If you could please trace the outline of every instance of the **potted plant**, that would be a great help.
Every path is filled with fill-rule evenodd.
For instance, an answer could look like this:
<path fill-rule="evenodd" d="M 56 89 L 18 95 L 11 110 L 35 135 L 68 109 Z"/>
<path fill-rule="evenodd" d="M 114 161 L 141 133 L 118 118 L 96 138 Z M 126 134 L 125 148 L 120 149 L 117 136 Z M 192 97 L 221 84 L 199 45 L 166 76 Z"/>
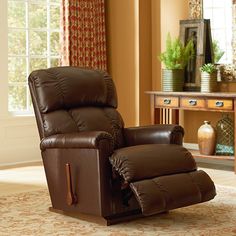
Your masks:
<path fill-rule="evenodd" d="M 201 92 L 216 92 L 217 90 L 217 69 L 216 65 L 215 65 L 211 63 L 207 63 L 209 64 L 204 64 L 204 65 L 200 67 L 201 75 Z"/>
<path fill-rule="evenodd" d="M 160 54 L 160 58 L 159 56 L 160 61 L 164 63 L 165 67 L 166 68 L 162 70 L 162 90 L 165 91 L 181 91 L 183 90 L 184 78 L 184 69 L 188 63 L 190 59 L 194 56 L 195 53 L 193 40 L 191 38 L 186 45 L 186 46 L 183 45 L 179 38 L 175 38 L 173 41 L 171 38 L 170 33 L 168 33 L 166 43 L 166 51 Z"/>

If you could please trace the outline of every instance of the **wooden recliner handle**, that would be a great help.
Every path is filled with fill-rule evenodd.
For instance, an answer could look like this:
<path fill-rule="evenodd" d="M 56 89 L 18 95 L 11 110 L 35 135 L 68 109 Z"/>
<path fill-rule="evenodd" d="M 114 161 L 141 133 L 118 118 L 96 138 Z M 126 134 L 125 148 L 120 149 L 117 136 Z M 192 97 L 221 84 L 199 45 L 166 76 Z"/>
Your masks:
<path fill-rule="evenodd" d="M 78 202 L 77 197 L 73 192 L 72 187 L 71 169 L 69 162 L 68 164 L 67 162 L 65 167 L 66 169 L 66 174 L 67 190 L 67 199 L 66 197 L 67 203 L 68 205 L 72 205 L 77 203 Z"/>

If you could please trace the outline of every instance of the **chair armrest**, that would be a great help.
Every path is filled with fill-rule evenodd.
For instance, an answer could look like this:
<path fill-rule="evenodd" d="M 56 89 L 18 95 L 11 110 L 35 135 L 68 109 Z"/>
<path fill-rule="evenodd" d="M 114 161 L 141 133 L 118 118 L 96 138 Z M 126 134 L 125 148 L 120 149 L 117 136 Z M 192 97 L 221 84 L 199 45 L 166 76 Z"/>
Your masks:
<path fill-rule="evenodd" d="M 45 138 L 41 140 L 40 146 L 41 150 L 56 148 L 80 148 L 95 149 L 99 149 L 99 145 L 102 143 L 107 142 L 112 150 L 114 150 L 114 144 L 112 136 L 108 133 L 103 131 L 86 131 L 84 132 L 73 133 L 59 134 L 53 135 Z"/>
<path fill-rule="evenodd" d="M 124 130 L 124 134 L 126 145 L 129 146 L 145 144 L 152 144 L 156 143 L 161 144 L 175 144 L 182 145 L 183 138 L 184 134 L 184 130 L 181 126 L 177 125 L 152 125 L 150 126 L 135 127 L 129 128 L 125 128 Z"/>

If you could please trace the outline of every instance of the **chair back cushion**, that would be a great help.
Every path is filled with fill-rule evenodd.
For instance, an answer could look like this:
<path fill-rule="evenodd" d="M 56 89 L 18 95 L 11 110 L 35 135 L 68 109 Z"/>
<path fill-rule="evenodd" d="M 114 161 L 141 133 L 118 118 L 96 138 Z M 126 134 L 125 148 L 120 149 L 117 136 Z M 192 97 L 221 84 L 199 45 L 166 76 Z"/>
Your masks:
<path fill-rule="evenodd" d="M 110 76 L 106 72 L 75 67 L 56 67 L 43 70 L 38 70 L 31 73 L 29 77 L 29 84 L 40 136 L 42 138 L 61 133 L 67 133 L 85 131 L 105 131 L 109 133 L 113 136 L 116 147 L 121 147 L 123 144 L 123 138 L 122 131 L 124 124 L 120 115 L 117 111 L 117 96 L 114 84 Z"/>

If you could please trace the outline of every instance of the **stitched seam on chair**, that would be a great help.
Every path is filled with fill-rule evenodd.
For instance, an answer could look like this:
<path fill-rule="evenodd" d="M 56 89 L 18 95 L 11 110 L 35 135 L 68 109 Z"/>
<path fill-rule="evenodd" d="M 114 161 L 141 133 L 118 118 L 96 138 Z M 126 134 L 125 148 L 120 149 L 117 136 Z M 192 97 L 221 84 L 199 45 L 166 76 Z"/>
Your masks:
<path fill-rule="evenodd" d="M 134 172 L 136 171 L 130 171 L 135 169 L 132 166 L 132 162 L 131 162 L 125 157 L 121 158 L 124 159 L 121 161 L 120 159 L 116 160 L 114 160 L 111 158 L 110 157 L 110 162 L 113 167 L 125 181 L 130 182 L 133 180 L 133 179 L 135 175 Z M 128 174 L 128 180 L 127 177 L 127 172 Z M 131 177 L 131 181 L 130 180 Z M 127 164 L 124 164 L 125 163 Z"/>
<path fill-rule="evenodd" d="M 61 78 L 59 78 L 57 73 L 54 73 L 56 77 L 56 78 L 58 81 L 58 86 L 60 90 L 60 94 L 62 99 L 62 103 L 64 110 L 66 107 L 65 102 L 65 98 L 61 84 Z"/>
<path fill-rule="evenodd" d="M 115 93 L 114 89 L 114 85 L 112 80 L 110 76 L 108 74 L 104 74 L 104 79 L 106 86 L 107 93 L 106 96 L 106 104 L 109 104 L 109 106 L 114 107 L 112 108 L 116 108 L 117 105 L 116 106 L 112 105 L 112 103 L 110 104 L 110 102 L 111 98 L 116 94 L 112 94 Z M 117 103 L 117 101 L 115 102 Z"/>
<path fill-rule="evenodd" d="M 70 110 L 66 110 L 69 116 L 70 116 L 76 127 L 78 132 L 80 132 L 79 128 L 73 116 L 72 115 L 71 109 L 72 110 L 71 108 Z"/>
<path fill-rule="evenodd" d="M 56 74 L 56 76 L 59 81 L 59 87 L 60 89 L 63 102 L 64 110 L 66 110 L 68 114 L 71 118 L 75 124 L 75 125 L 77 128 L 78 133 L 80 131 L 78 126 L 73 116 L 71 110 L 73 109 L 68 109 L 65 104 L 65 98 L 61 84 L 61 79 L 59 79 L 59 78 Z"/>
<path fill-rule="evenodd" d="M 170 200 L 173 201 L 173 199 L 168 191 L 164 188 L 162 184 L 155 182 L 154 178 L 153 180 L 152 178 L 151 180 L 158 188 L 163 195 L 165 200 L 165 210 L 167 210 L 167 204 L 166 195 L 169 196 Z"/>
<path fill-rule="evenodd" d="M 55 75 L 55 76 L 58 81 L 58 86 L 60 90 L 60 94 L 62 99 L 62 104 L 63 108 L 60 109 L 62 109 L 66 111 L 67 111 L 67 113 L 71 119 L 74 123 L 77 129 L 77 131 L 79 131 L 79 127 L 77 125 L 75 120 L 70 111 L 70 110 L 67 109 L 65 102 L 65 98 L 62 87 L 61 82 L 61 77 L 60 79 L 57 73 L 50 72 Z"/>
<path fill-rule="evenodd" d="M 121 135 L 122 136 L 122 140 L 124 140 L 122 133 L 120 129 L 122 129 L 122 128 L 121 126 L 120 128 L 118 122 L 121 122 L 120 119 L 117 123 L 115 119 L 112 119 L 111 115 L 110 117 L 109 114 L 104 110 L 107 108 L 103 108 L 103 109 L 105 116 L 108 120 L 109 121 L 112 133 L 111 134 L 113 138 L 114 142 L 114 146 L 115 148 L 123 146 L 122 145 L 122 144 L 119 139 L 120 135 Z M 113 109 L 115 110 L 115 108 L 110 108 Z M 123 126 L 123 124 L 120 125 Z M 120 131 L 120 134 L 119 133 Z"/>
<path fill-rule="evenodd" d="M 199 186 L 194 180 L 194 179 L 191 175 L 190 173 L 186 173 L 190 178 L 191 182 L 196 186 L 200 194 L 201 199 L 200 202 L 202 202 L 202 197 L 203 199 L 202 195 L 202 192 L 200 187 Z"/>
<path fill-rule="evenodd" d="M 170 143 L 176 143 L 176 142 L 178 139 L 178 134 L 180 133 L 182 136 L 183 139 L 184 135 L 184 131 L 182 127 L 180 126 L 175 126 L 174 129 L 173 128 L 170 132 Z"/>
<path fill-rule="evenodd" d="M 109 140 L 112 144 L 114 147 L 114 143 L 113 138 L 108 135 L 104 133 L 102 134 L 101 134 L 96 138 L 95 142 L 95 146 L 99 146 L 100 145 L 100 141 L 102 141 L 105 140 L 103 141 Z"/>
<path fill-rule="evenodd" d="M 40 123 L 36 125 L 42 126 L 41 127 L 40 129 L 39 127 L 39 132 L 40 136 L 45 137 L 44 123 L 43 113 L 41 111 L 39 105 L 39 101 L 38 94 L 35 87 L 36 86 L 35 81 L 37 77 L 35 75 L 33 80 L 32 78 L 31 80 L 32 84 L 31 88 L 33 89 L 32 97 L 34 97 L 36 101 L 37 105 L 36 106 L 36 110 L 37 110 L 39 114 L 38 119 L 39 117 L 39 122 L 38 120 L 36 120 L 37 124 L 38 122 Z"/>

